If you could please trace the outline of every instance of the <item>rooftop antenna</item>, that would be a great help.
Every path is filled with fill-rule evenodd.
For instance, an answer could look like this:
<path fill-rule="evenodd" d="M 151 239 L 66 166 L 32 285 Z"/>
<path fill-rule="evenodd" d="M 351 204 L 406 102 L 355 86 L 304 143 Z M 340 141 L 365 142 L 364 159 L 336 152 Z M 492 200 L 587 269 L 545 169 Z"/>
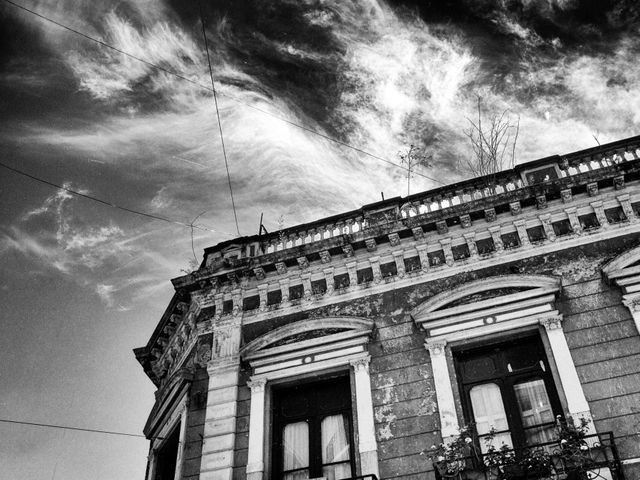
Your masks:
<path fill-rule="evenodd" d="M 385 199 L 384 196 L 384 192 L 381 191 L 380 194 L 381 192 L 382 201 L 386 200 Z"/>

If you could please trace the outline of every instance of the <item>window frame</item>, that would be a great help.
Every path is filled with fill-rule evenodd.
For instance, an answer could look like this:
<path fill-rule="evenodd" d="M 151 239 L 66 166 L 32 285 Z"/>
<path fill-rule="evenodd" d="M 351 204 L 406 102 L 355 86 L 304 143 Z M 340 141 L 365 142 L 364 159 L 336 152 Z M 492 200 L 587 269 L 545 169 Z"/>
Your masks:
<path fill-rule="evenodd" d="M 518 404 L 515 386 L 528 381 L 539 379 L 543 381 L 552 411 L 553 419 L 563 412 L 561 400 L 548 356 L 540 335 L 523 335 L 508 339 L 500 339 L 489 342 L 480 342 L 467 346 L 457 348 L 452 346 L 456 377 L 464 419 L 468 423 L 473 422 L 475 418 L 470 397 L 470 392 L 473 387 L 492 383 L 496 384 L 499 388 L 512 441 L 514 448 L 524 448 L 529 446 L 526 441 L 526 430 L 545 425 L 550 425 L 551 422 L 530 427 L 525 427 Z M 509 347 L 514 347 L 519 345 L 533 347 L 541 358 L 544 368 L 526 367 L 514 372 L 508 372 L 507 365 L 506 352 Z M 463 361 L 476 358 L 492 358 L 499 361 L 499 367 L 504 367 L 500 372 L 488 377 L 479 379 L 466 379 L 462 367 Z M 478 442 L 482 441 L 478 435 Z"/>
<path fill-rule="evenodd" d="M 321 424 L 323 419 L 333 415 L 341 414 L 346 416 L 349 429 L 348 435 L 349 445 L 349 460 L 352 477 L 356 475 L 356 453 L 355 449 L 356 437 L 353 412 L 354 408 L 352 399 L 350 374 L 346 371 L 341 371 L 328 376 L 324 376 L 320 379 L 314 378 L 274 385 L 271 390 L 271 431 L 267 438 L 271 437 L 271 455 L 270 464 L 271 478 L 282 479 L 284 474 L 282 467 L 283 437 L 284 426 L 306 420 L 309 425 L 309 478 L 323 477 L 322 468 L 326 465 L 322 463 L 321 440 Z M 322 388 L 336 382 L 342 382 L 346 388 L 344 392 L 347 405 L 330 409 L 311 415 L 307 413 L 294 415 L 285 419 L 277 412 L 278 408 L 279 396 L 284 392 L 298 388 L 302 390 Z"/>

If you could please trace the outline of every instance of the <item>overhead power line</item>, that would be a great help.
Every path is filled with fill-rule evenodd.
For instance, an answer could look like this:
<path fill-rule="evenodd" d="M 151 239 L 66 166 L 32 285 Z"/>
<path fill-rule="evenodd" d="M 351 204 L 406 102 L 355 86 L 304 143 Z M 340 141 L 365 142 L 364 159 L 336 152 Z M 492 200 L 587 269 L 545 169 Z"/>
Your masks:
<path fill-rule="evenodd" d="M 85 428 L 60 425 L 31 422 L 13 420 L 5 419 L 0 419 L 0 423 L 4 423 L 13 424 L 33 426 L 51 428 L 69 430 L 78 431 L 111 435 L 132 437 L 139 438 L 146 438 L 144 435 L 120 432 Z"/>
<path fill-rule="evenodd" d="M 4 168 L 18 174 L 36 181 L 62 190 L 74 195 L 100 203 L 104 205 L 130 213 L 161 221 L 178 225 L 189 228 L 193 228 L 204 231 L 228 235 L 233 237 L 235 235 L 225 232 L 218 231 L 197 225 L 189 224 L 164 217 L 124 207 L 88 194 L 86 194 L 41 178 L 33 175 L 0 162 L 0 167 Z"/>
<path fill-rule="evenodd" d="M 213 94 L 214 101 L 221 144 L 227 176 L 228 183 L 235 222 L 238 235 L 240 237 L 240 232 L 234 198 L 230 173 L 221 122 L 214 80 L 213 71 L 210 58 L 208 43 L 201 4 L 200 0 L 198 3 L 204 41 L 208 65 L 209 72 Z"/>
<path fill-rule="evenodd" d="M 155 69 L 176 77 L 187 82 L 211 92 L 216 93 L 215 87 L 213 88 L 203 84 L 177 72 L 143 59 L 78 30 L 61 23 L 35 11 L 16 3 L 11 0 L 4 0 L 6 3 L 40 18 L 68 31 L 83 37 L 104 47 L 115 51 Z M 338 139 L 287 119 L 261 108 L 247 103 L 231 95 L 221 92 L 217 93 L 239 104 L 290 125 L 367 156 L 374 159 L 388 164 L 400 169 L 409 170 L 404 166 Z M 417 172 L 412 173 L 442 185 L 445 185 L 445 183 L 427 175 Z"/>

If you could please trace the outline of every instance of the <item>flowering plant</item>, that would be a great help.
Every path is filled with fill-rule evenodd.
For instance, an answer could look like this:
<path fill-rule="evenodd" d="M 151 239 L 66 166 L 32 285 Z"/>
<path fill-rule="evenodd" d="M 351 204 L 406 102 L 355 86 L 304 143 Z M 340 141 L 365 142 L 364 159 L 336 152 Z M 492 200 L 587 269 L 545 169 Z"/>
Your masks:
<path fill-rule="evenodd" d="M 589 432 L 589 421 L 582 416 L 577 423 L 573 418 L 569 416 L 564 420 L 559 414 L 556 418 L 556 429 L 559 441 L 559 454 L 567 470 L 572 472 L 578 478 L 588 478 L 586 471 L 593 466 L 594 462 L 591 453 L 590 446 L 585 439 Z"/>
<path fill-rule="evenodd" d="M 426 453 L 435 467 L 443 478 L 453 478 L 460 477 L 460 472 L 466 468 L 466 458 L 472 455 L 477 455 L 473 438 L 473 428 L 471 424 L 460 428 L 458 436 L 451 439 L 451 441 L 437 445 L 433 445 Z"/>

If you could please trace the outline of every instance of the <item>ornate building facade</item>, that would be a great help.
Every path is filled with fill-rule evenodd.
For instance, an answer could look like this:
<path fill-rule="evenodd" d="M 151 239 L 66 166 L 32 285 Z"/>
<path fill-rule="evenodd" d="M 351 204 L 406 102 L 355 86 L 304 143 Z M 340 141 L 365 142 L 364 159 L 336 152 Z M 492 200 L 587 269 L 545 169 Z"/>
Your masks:
<path fill-rule="evenodd" d="M 407 480 L 437 478 L 538 478 L 521 465 L 508 477 L 509 458 L 527 459 L 539 451 L 549 463 L 543 473 L 552 478 L 640 479 L 640 136 L 595 148 L 523 164 L 512 170 L 401 198 L 389 199 L 357 210 L 270 234 L 234 239 L 207 249 L 200 269 L 172 281 L 176 292 L 147 344 L 134 353 L 157 390 L 155 403 L 144 430 L 151 443 L 147 480 L 170 479 L 233 480 L 370 478 Z M 579 436 L 580 449 L 574 458 L 567 455 L 567 439 L 557 438 L 562 426 Z M 447 445 L 460 443 L 461 428 L 465 442 L 451 461 Z M 491 442 L 506 446 L 497 457 Z"/>

